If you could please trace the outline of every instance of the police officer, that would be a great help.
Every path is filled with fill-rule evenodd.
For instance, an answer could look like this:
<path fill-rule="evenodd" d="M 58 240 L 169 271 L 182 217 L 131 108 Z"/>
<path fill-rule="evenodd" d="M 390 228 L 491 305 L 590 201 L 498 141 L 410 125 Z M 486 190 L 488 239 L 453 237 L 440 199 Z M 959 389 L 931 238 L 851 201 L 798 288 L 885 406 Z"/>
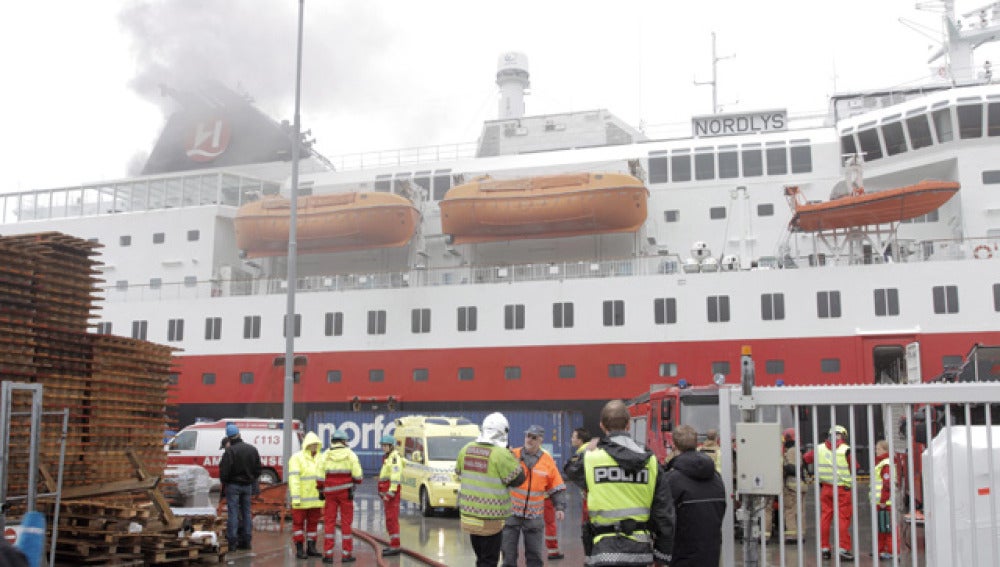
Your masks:
<path fill-rule="evenodd" d="M 669 563 L 672 557 L 675 517 L 673 498 L 655 457 L 651 452 L 636 444 L 628 434 L 629 418 L 625 402 L 612 399 L 601 411 L 600 426 L 605 435 L 590 442 L 582 460 L 567 465 L 567 477 L 586 491 L 589 521 L 586 527 L 592 545 L 584 551 L 589 557 L 588 565 L 611 566 L 647 566 L 651 563 Z"/>
<path fill-rule="evenodd" d="M 288 485 L 292 504 L 292 538 L 296 548 L 296 558 L 322 557 L 316 546 L 318 525 L 322 514 L 324 503 L 320 498 L 320 493 L 317 487 L 322 459 L 320 438 L 314 432 L 308 432 L 302 441 L 302 449 L 289 459 Z"/>
<path fill-rule="evenodd" d="M 399 523 L 400 501 L 400 488 L 402 464 L 401 459 L 395 448 L 395 438 L 391 435 L 383 435 L 380 442 L 384 454 L 377 487 L 378 493 L 383 503 L 385 514 L 386 529 L 389 537 L 389 546 L 382 550 L 382 556 L 394 556 L 400 554 L 400 530 Z"/>
<path fill-rule="evenodd" d="M 316 483 L 325 496 L 324 523 L 324 557 L 322 562 L 326 564 L 334 563 L 333 554 L 336 543 L 336 532 L 339 511 L 339 526 L 342 537 L 342 550 L 341 563 L 354 563 L 352 527 L 354 509 L 353 502 L 354 486 L 363 482 L 363 474 L 358 457 L 347 445 L 348 436 L 344 430 L 336 430 L 331 437 L 331 446 L 323 456 L 323 462 L 321 466 L 322 476 Z"/>
<path fill-rule="evenodd" d="M 477 558 L 476 567 L 496 567 L 500 556 L 504 523 L 513 510 L 508 487 L 521 485 L 525 478 L 525 473 L 517 459 L 507 447 L 509 426 L 506 418 L 499 412 L 488 415 L 484 420 L 480 436 L 474 441 L 462 448 L 456 461 L 455 470 L 462 480 L 458 500 L 461 530 L 470 534 L 470 541 Z"/>

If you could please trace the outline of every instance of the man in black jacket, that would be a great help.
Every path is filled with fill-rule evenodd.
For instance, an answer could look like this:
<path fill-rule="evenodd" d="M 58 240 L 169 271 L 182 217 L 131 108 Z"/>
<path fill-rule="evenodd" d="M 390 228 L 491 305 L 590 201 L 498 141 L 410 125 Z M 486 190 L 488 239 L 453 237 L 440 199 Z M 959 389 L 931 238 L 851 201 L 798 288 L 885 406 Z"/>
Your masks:
<path fill-rule="evenodd" d="M 689 566 L 694 567 L 719 565 L 721 546 L 721 527 L 726 509 L 725 487 L 711 457 L 697 450 L 697 432 L 689 425 L 680 425 L 674 430 L 673 437 L 674 444 L 679 453 L 666 464 L 666 480 L 676 508 L 676 530 L 671 567 Z"/>
<path fill-rule="evenodd" d="M 228 510 L 227 529 L 227 540 L 231 549 L 250 550 L 252 536 L 251 497 L 258 489 L 258 480 L 261 473 L 261 467 L 259 453 L 255 447 L 242 441 L 238 427 L 231 422 L 226 428 L 226 434 L 230 442 L 224 453 L 220 462 L 220 481 L 224 484 Z"/>

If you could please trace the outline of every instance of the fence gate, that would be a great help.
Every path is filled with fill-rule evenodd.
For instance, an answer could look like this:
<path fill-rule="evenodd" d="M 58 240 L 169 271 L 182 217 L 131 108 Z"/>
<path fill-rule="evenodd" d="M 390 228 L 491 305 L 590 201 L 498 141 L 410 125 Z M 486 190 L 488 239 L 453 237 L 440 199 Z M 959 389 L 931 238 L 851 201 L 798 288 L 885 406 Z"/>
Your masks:
<path fill-rule="evenodd" d="M 723 473 L 729 503 L 743 501 L 741 508 L 727 515 L 723 525 L 723 565 L 824 565 L 1000 566 L 1000 425 L 986 425 L 1000 422 L 1000 383 L 944 384 L 827 386 L 809 387 L 757 387 L 748 397 L 731 388 L 720 388 L 720 445 L 734 447 L 734 453 L 723 452 Z M 830 544 L 820 541 L 821 491 L 813 468 L 804 463 L 803 454 L 826 441 L 834 424 L 848 431 L 849 484 L 833 458 L 833 478 L 841 478 L 850 490 L 827 490 L 833 497 Z M 872 502 L 871 481 L 877 440 L 886 441 L 891 464 L 891 507 L 880 516 L 891 543 L 880 561 L 877 535 L 880 517 Z M 796 452 L 794 476 L 784 477 L 781 431 L 792 428 L 800 450 Z M 785 526 L 785 500 L 794 501 L 794 526 Z M 740 544 L 729 534 L 743 534 L 743 517 L 750 517 L 749 537 Z M 846 551 L 855 558 L 850 562 L 839 557 L 837 544 L 850 538 Z M 850 515 L 846 537 L 837 534 L 843 516 Z M 754 417 L 750 421 L 733 417 L 752 410 Z M 778 510 L 772 526 L 764 517 Z M 824 560 L 823 549 L 830 548 L 831 558 Z M 764 539 L 768 528 L 772 534 L 771 543 Z M 785 541 L 786 532 L 795 538 L 790 544 Z M 763 414 L 776 421 L 764 422 Z"/>

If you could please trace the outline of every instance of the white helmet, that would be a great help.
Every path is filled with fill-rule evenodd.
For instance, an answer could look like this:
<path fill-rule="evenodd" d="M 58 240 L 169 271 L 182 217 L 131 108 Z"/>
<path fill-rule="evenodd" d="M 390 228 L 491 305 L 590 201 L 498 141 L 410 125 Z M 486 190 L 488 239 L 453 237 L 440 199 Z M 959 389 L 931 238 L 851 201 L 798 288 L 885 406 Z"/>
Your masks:
<path fill-rule="evenodd" d="M 503 414 L 496 412 L 489 415 L 483 420 L 482 431 L 477 441 L 485 443 L 489 443 L 499 447 L 506 447 L 508 442 L 508 434 L 509 426 L 508 421 Z"/>

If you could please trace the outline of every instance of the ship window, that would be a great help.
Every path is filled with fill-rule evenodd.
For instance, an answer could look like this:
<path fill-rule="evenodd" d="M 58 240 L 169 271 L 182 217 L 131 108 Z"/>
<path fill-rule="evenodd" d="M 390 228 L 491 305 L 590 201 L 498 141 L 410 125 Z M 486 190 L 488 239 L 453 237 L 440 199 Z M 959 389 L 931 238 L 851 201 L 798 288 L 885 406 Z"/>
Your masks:
<path fill-rule="evenodd" d="M 458 331 L 475 331 L 477 328 L 477 308 L 474 306 L 469 306 L 465 307 L 458 307 L 457 314 L 458 319 L 457 324 Z"/>
<path fill-rule="evenodd" d="M 144 320 L 137 320 L 132 322 L 132 330 L 131 337 L 135 339 L 146 340 L 147 336 L 148 325 L 148 321 Z"/>
<path fill-rule="evenodd" d="M 112 322 L 99 322 L 97 325 L 96 333 L 103 335 L 108 335 L 112 334 Z"/>
<path fill-rule="evenodd" d="M 573 327 L 573 303 L 569 302 L 558 302 L 553 304 L 553 328 L 569 328 Z"/>
<path fill-rule="evenodd" d="M 202 385 L 214 385 L 216 382 L 216 373 L 202 373 Z"/>
<path fill-rule="evenodd" d="M 854 155 L 858 153 L 853 134 L 848 134 L 841 136 L 841 155 Z"/>
<path fill-rule="evenodd" d="M 522 375 L 521 368 L 520 366 L 507 366 L 504 370 L 504 376 L 506 380 L 517 380 L 521 379 Z"/>
<path fill-rule="evenodd" d="M 254 383 L 254 372 L 240 372 L 240 384 L 245 385 L 250 385 Z"/>
<path fill-rule="evenodd" d="M 1000 170 L 988 170 L 982 172 L 982 180 L 983 184 L 1000 184 Z"/>
<path fill-rule="evenodd" d="M 858 132 L 858 141 L 861 145 L 861 151 L 865 156 L 865 161 L 874 161 L 882 158 L 882 148 L 878 138 L 878 130 L 870 127 L 869 129 Z"/>
<path fill-rule="evenodd" d="M 564 379 L 571 379 L 576 377 L 576 369 L 575 365 L 559 365 L 558 372 L 559 378 Z"/>
<path fill-rule="evenodd" d="M 165 242 L 165 233 L 159 232 L 153 234 L 153 243 L 156 244 L 161 244 Z"/>
<path fill-rule="evenodd" d="M 934 312 L 937 314 L 949 314 L 958 313 L 959 309 L 959 304 L 957 286 L 951 285 L 947 286 L 934 286 L 932 289 Z"/>
<path fill-rule="evenodd" d="M 179 383 L 179 374 L 177 373 L 169 373 L 168 376 L 168 384 L 171 385 L 178 385 Z"/>
<path fill-rule="evenodd" d="M 460 367 L 458 370 L 458 379 L 461 381 L 470 381 L 474 380 L 475 374 L 474 368 L 470 367 Z"/>
<path fill-rule="evenodd" d="M 926 114 L 906 118 L 906 125 L 910 139 L 911 149 L 916 150 L 925 147 L 931 146 L 933 142 L 931 136 L 929 123 Z"/>
<path fill-rule="evenodd" d="M 974 105 L 959 105 L 956 110 L 959 126 L 960 139 L 965 139 L 978 138 L 983 136 L 983 107 L 980 103 Z"/>
<path fill-rule="evenodd" d="M 613 378 L 618 378 L 626 376 L 626 364 L 620 363 L 614 364 L 608 364 L 608 377 Z"/>
<path fill-rule="evenodd" d="M 377 192 L 391 192 L 391 175 L 377 175 L 374 185 L 374 190 Z"/>
<path fill-rule="evenodd" d="M 949 107 L 932 111 L 932 118 L 936 135 L 939 143 L 944 143 L 954 140 L 954 135 L 950 111 Z"/>
<path fill-rule="evenodd" d="M 726 207 L 710 207 L 710 219 L 715 220 L 726 219 Z"/>
<path fill-rule="evenodd" d="M 990 103 L 988 106 L 987 130 L 988 136 L 1000 136 L 1000 103 Z"/>
<path fill-rule="evenodd" d="M 205 340 L 220 340 L 221 336 L 221 324 L 222 320 L 221 317 L 209 317 L 205 319 Z"/>
<path fill-rule="evenodd" d="M 261 334 L 261 316 L 244 316 L 244 331 L 243 335 L 245 339 L 256 338 L 260 338 Z"/>
<path fill-rule="evenodd" d="M 882 126 L 882 133 L 885 140 L 887 155 L 891 156 L 906 152 L 907 148 L 902 126 L 901 122 L 894 122 Z"/>
<path fill-rule="evenodd" d="M 774 205 L 771 203 L 762 203 L 757 205 L 757 214 L 759 217 L 772 216 L 774 215 Z"/>
<path fill-rule="evenodd" d="M 325 336 L 341 336 L 343 332 L 343 312 L 330 312 L 325 314 Z"/>
<path fill-rule="evenodd" d="M 993 285 L 993 292 L 994 310 L 1000 313 L 1000 283 L 998 283 Z M 106 334 L 110 334 L 110 323 L 108 323 L 108 329 Z"/>
<path fill-rule="evenodd" d="M 117 280 L 116 283 L 116 289 L 119 291 L 125 291 L 127 290 L 129 285 L 127 280 Z"/>
<path fill-rule="evenodd" d="M 665 210 L 664 213 L 664 218 L 665 222 L 679 222 L 679 214 L 680 214 L 679 210 Z"/>
<path fill-rule="evenodd" d="M 412 378 L 414 382 L 427 382 L 429 379 L 429 373 L 428 369 L 424 368 L 415 368 L 412 372 Z"/>
<path fill-rule="evenodd" d="M 683 182 L 691 180 L 691 160 L 690 155 L 685 154 L 683 155 L 672 155 L 671 160 L 672 182 Z"/>
<path fill-rule="evenodd" d="M 624 326 L 624 300 L 608 300 L 603 302 L 603 320 L 604 326 Z"/>
<path fill-rule="evenodd" d="M 369 335 L 384 334 L 386 333 L 386 310 L 374 310 L 372 311 L 368 311 L 367 324 L 367 331 Z"/>
<path fill-rule="evenodd" d="M 429 333 L 431 325 L 431 312 L 429 308 L 411 309 L 411 331 L 414 333 Z"/>
<path fill-rule="evenodd" d="M 840 372 L 841 363 L 839 358 L 825 358 L 821 360 L 821 372 L 826 373 L 836 373 Z"/>
<path fill-rule="evenodd" d="M 782 175 L 787 174 L 787 157 L 786 148 L 782 146 L 780 147 L 769 147 L 766 149 L 767 169 L 768 175 Z"/>
<path fill-rule="evenodd" d="M 659 377 L 676 377 L 678 374 L 678 365 L 675 363 L 664 362 L 659 364 Z"/>
<path fill-rule="evenodd" d="M 707 296 L 707 316 L 708 322 L 728 322 L 730 319 L 730 307 L 729 296 Z"/>
<path fill-rule="evenodd" d="M 131 236 L 129 235 L 122 235 L 119 240 L 120 246 L 125 247 L 130 246 L 131 244 Z"/>
<path fill-rule="evenodd" d="M 784 297 L 783 293 L 776 293 L 772 294 L 761 294 L 761 312 L 762 320 L 768 321 L 773 320 L 782 320 L 785 318 Z"/>
<path fill-rule="evenodd" d="M 763 156 L 762 151 L 758 148 L 752 149 L 744 149 L 741 153 L 744 177 L 755 177 L 763 175 Z"/>
<path fill-rule="evenodd" d="M 505 329 L 511 330 L 516 329 L 524 329 L 525 323 L 525 307 L 522 303 L 515 305 L 505 305 L 504 310 Z"/>
<path fill-rule="evenodd" d="M 677 320 L 676 298 L 658 298 L 654 299 L 654 321 L 656 325 L 671 324 L 675 324 Z"/>
<path fill-rule="evenodd" d="M 784 366 L 784 360 L 765 360 L 765 370 L 766 374 L 773 375 L 777 375 L 784 374 L 785 371 Z"/>
<path fill-rule="evenodd" d="M 340 383 L 342 379 L 342 370 L 328 370 L 326 374 L 326 379 L 327 383 Z"/>
<path fill-rule="evenodd" d="M 200 238 L 200 232 L 198 229 L 195 229 L 187 231 L 187 241 L 198 241 Z"/>
<path fill-rule="evenodd" d="M 302 321 L 301 314 L 294 314 L 294 336 L 297 338 L 301 336 L 301 323 Z M 286 313 L 283 319 L 283 337 L 287 337 L 288 317 Z"/>
<path fill-rule="evenodd" d="M 369 382 L 375 383 L 376 382 L 384 382 L 384 369 L 369 369 Z"/>
<path fill-rule="evenodd" d="M 451 179 L 450 170 L 441 170 L 436 172 L 433 178 L 433 201 L 441 201 L 451 187 Z"/>
<path fill-rule="evenodd" d="M 161 288 L 162 284 L 162 278 L 151 278 L 149 282 L 149 286 L 151 290 L 157 290 Z"/>
<path fill-rule="evenodd" d="M 790 153 L 792 168 L 792 173 L 808 173 L 812 171 L 812 164 L 811 145 L 807 144 L 792 145 L 790 149 Z"/>
<path fill-rule="evenodd" d="M 739 176 L 739 157 L 735 149 L 723 151 L 720 149 L 718 158 L 719 162 L 719 178 L 734 178 Z"/>
<path fill-rule="evenodd" d="M 170 319 L 168 322 L 168 335 L 167 340 L 173 342 L 183 340 L 184 328 L 184 319 Z"/>
<path fill-rule="evenodd" d="M 715 153 L 695 153 L 695 180 L 710 180 L 715 178 Z"/>
<path fill-rule="evenodd" d="M 898 289 L 894 288 L 887 288 L 883 289 L 874 289 L 874 303 L 875 315 L 880 317 L 887 316 L 895 316 L 899 315 L 899 308 Z"/>
<path fill-rule="evenodd" d="M 730 367 L 730 363 L 727 361 L 716 361 L 712 362 L 711 371 L 713 376 L 716 374 L 720 374 L 728 376 L 731 372 Z"/>
<path fill-rule="evenodd" d="M 960 368 L 964 359 L 961 355 L 944 355 L 942 358 L 942 369 L 956 368 Z"/>
<path fill-rule="evenodd" d="M 817 314 L 819 318 L 839 318 L 841 315 L 840 291 L 822 291 L 817 293 Z"/>
<path fill-rule="evenodd" d="M 648 161 L 649 173 L 649 183 L 665 183 L 669 181 L 668 169 L 668 157 L 662 154 L 658 155 L 651 154 Z"/>
<path fill-rule="evenodd" d="M 197 286 L 197 277 L 195 276 L 185 276 L 184 279 L 184 283 L 185 287 L 193 287 Z"/>

